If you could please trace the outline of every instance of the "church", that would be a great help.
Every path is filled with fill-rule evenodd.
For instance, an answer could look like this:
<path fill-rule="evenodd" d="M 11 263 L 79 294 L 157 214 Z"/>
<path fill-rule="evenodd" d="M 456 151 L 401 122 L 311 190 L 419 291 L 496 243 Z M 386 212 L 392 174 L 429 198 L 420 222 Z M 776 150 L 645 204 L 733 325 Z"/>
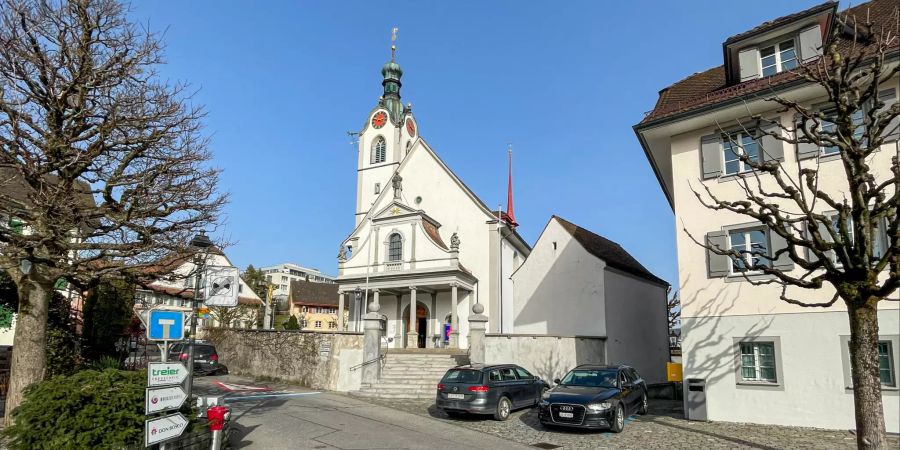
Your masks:
<path fill-rule="evenodd" d="M 518 234 L 512 206 L 511 177 L 507 211 L 492 210 L 447 166 L 423 138 L 410 105 L 402 105 L 400 93 L 403 72 L 395 60 L 392 47 L 392 59 L 381 68 L 383 94 L 359 131 L 355 227 L 341 243 L 338 257 L 338 311 L 348 310 L 346 321 L 340 312 L 338 330 L 362 331 L 362 317 L 374 311 L 384 319 L 382 346 L 392 349 L 411 348 L 468 349 L 469 315 L 487 315 L 487 336 L 591 338 L 600 343 L 603 360 L 612 355 L 621 362 L 652 348 L 650 361 L 643 365 L 661 374 L 669 355 L 666 322 L 666 283 L 650 273 L 617 244 L 553 215 L 535 246 L 537 258 L 530 258 L 533 248 Z"/>
<path fill-rule="evenodd" d="M 363 314 L 375 310 L 387 317 L 385 335 L 390 347 L 443 347 L 466 348 L 467 316 L 475 304 L 480 304 L 490 319 L 488 332 L 512 332 L 513 291 L 510 276 L 530 253 L 530 247 L 515 230 L 514 220 L 504 212 L 493 211 L 446 165 L 422 137 L 410 106 L 402 104 L 400 94 L 402 70 L 393 58 L 382 69 L 383 96 L 369 113 L 359 136 L 355 228 L 341 245 L 338 259 L 339 309 L 349 308 L 347 330 L 360 330 L 359 320 Z"/>

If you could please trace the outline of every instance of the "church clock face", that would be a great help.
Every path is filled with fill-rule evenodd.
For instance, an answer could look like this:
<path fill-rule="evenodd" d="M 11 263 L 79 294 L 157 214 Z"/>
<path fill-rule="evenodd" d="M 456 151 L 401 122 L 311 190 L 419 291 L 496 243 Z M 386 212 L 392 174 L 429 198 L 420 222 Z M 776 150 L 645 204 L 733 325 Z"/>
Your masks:
<path fill-rule="evenodd" d="M 415 123 L 411 120 L 407 120 L 406 124 L 406 128 L 408 133 L 411 137 L 415 137 L 416 133 L 416 128 Z"/>
<path fill-rule="evenodd" d="M 387 119 L 386 113 L 380 110 L 372 119 L 372 124 L 374 128 L 379 129 L 383 127 L 386 123 Z"/>

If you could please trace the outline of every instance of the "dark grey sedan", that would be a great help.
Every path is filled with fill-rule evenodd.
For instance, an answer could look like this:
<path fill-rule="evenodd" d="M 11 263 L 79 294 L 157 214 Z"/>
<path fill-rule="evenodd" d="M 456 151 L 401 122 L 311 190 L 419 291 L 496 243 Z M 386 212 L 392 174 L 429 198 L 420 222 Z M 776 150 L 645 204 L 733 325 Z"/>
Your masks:
<path fill-rule="evenodd" d="M 437 386 L 436 406 L 452 416 L 467 413 L 494 415 L 494 419 L 502 421 L 507 419 L 513 410 L 537 405 L 543 393 L 549 388 L 548 384 L 519 366 L 510 364 L 500 365 L 472 365 L 460 366 L 449 370 Z"/>

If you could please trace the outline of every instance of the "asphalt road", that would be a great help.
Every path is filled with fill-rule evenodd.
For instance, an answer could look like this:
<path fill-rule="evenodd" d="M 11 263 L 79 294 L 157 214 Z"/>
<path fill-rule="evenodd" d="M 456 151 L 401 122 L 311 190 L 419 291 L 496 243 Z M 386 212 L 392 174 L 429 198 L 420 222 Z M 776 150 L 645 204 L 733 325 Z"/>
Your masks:
<path fill-rule="evenodd" d="M 231 409 L 232 431 L 229 438 L 232 448 L 241 449 L 497 449 L 524 449 L 529 447 L 481 432 L 463 428 L 450 423 L 370 403 L 340 394 L 314 391 L 275 383 L 262 383 L 234 376 L 195 378 L 195 393 L 206 395 L 223 395 L 227 406 Z"/>

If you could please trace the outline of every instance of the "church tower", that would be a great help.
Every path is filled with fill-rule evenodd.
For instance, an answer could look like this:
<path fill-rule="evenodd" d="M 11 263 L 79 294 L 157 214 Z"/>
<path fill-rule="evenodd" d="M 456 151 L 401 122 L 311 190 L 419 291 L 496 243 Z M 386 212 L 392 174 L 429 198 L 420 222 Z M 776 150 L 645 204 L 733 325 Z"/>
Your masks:
<path fill-rule="evenodd" d="M 383 66 L 381 71 L 383 92 L 376 107 L 368 114 L 366 122 L 359 135 L 357 184 L 357 201 L 355 215 L 355 224 L 360 222 L 382 191 L 389 188 L 391 177 L 411 149 L 418 135 L 418 129 L 411 112 L 411 105 L 404 107 L 400 96 L 401 80 L 403 72 L 395 58 L 396 46 L 392 44 L 391 53 L 391 60 Z M 393 31 L 392 41 L 396 40 L 396 27 Z"/>

